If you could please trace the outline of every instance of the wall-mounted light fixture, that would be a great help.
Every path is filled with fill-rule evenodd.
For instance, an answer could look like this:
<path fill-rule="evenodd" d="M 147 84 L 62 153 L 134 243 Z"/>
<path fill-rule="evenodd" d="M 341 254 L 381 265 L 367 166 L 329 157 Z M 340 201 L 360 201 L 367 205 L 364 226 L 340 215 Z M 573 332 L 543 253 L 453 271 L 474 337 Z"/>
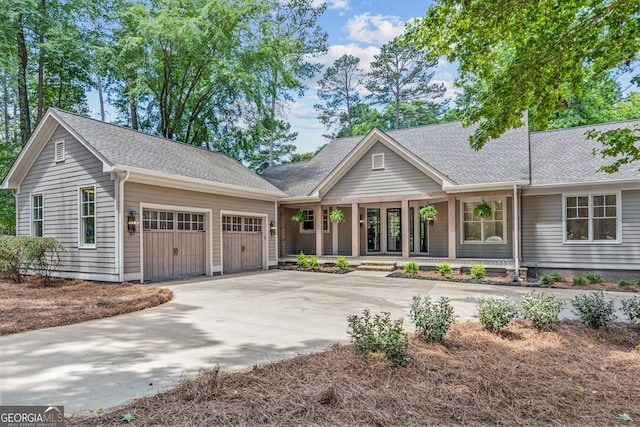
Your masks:
<path fill-rule="evenodd" d="M 272 236 L 276 234 L 276 226 L 273 220 L 271 222 L 270 220 L 269 229 L 270 233 Z"/>
<path fill-rule="evenodd" d="M 435 222 L 435 218 L 431 217 L 433 218 L 428 218 L 428 222 L 429 226 L 433 226 Z"/>
<path fill-rule="evenodd" d="M 128 214 L 127 219 L 127 227 L 130 234 L 132 235 L 136 233 L 136 227 L 137 223 L 136 218 L 136 214 L 137 214 L 135 210 L 131 210 Z"/>
<path fill-rule="evenodd" d="M 364 215 L 360 214 L 359 219 L 359 224 L 361 228 L 365 225 L 364 224 L 363 216 Z"/>

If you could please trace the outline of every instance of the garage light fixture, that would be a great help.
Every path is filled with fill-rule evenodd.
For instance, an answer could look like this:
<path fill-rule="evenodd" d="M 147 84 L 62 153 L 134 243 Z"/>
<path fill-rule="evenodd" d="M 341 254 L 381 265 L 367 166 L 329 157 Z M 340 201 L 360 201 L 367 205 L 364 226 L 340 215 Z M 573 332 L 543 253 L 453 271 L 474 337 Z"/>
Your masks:
<path fill-rule="evenodd" d="M 273 220 L 271 222 L 270 220 L 269 230 L 271 235 L 275 235 L 276 233 L 276 226 Z"/>
<path fill-rule="evenodd" d="M 137 214 L 135 210 L 131 210 L 128 214 L 127 221 L 127 225 L 129 233 L 132 235 L 136 233 L 136 227 L 137 223 L 136 218 L 136 214 Z"/>

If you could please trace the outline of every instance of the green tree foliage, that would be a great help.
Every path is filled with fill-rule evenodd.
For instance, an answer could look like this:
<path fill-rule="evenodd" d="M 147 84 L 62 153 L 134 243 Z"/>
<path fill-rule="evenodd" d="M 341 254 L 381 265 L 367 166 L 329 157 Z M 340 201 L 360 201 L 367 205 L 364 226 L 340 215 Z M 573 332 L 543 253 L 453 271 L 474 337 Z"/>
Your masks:
<path fill-rule="evenodd" d="M 632 1 L 557 0 L 550 2 L 523 2 L 512 0 L 489 2 L 478 0 L 441 0 L 430 8 L 425 17 L 415 21 L 409 32 L 409 38 L 419 46 L 430 50 L 432 58 L 444 57 L 459 63 L 457 85 L 463 87 L 479 82 L 484 85 L 471 108 L 465 110 L 465 124 L 480 123 L 470 139 L 472 148 L 481 149 L 487 141 L 498 137 L 507 130 L 522 125 L 522 112 L 529 110 L 529 117 L 540 128 L 545 128 L 550 118 L 556 113 L 565 110 L 570 95 L 582 96 L 585 81 L 591 75 L 595 80 L 603 73 L 617 68 L 631 65 L 640 50 L 640 3 Z M 623 153 L 626 146 L 613 143 Z"/>
<path fill-rule="evenodd" d="M 360 59 L 351 55 L 345 54 L 334 61 L 333 65 L 326 69 L 322 77 L 319 81 L 318 97 L 323 101 L 325 101 L 325 105 L 317 104 L 314 106 L 320 113 L 318 117 L 327 128 L 331 128 L 338 124 L 345 122 L 346 136 L 353 136 L 354 120 L 354 110 L 361 102 L 360 95 L 358 91 L 363 75 L 363 70 L 359 67 Z"/>
<path fill-rule="evenodd" d="M 397 38 L 382 46 L 380 54 L 376 55 L 374 60 L 371 64 L 371 70 L 368 74 L 365 86 L 371 93 L 369 98 L 378 104 L 389 104 L 395 107 L 394 129 L 399 129 L 402 110 L 401 105 L 417 99 L 423 100 L 441 97 L 445 91 L 444 85 L 431 83 L 434 68 L 438 63 L 428 59 L 424 51 L 420 49 L 412 42 L 405 42 Z"/>

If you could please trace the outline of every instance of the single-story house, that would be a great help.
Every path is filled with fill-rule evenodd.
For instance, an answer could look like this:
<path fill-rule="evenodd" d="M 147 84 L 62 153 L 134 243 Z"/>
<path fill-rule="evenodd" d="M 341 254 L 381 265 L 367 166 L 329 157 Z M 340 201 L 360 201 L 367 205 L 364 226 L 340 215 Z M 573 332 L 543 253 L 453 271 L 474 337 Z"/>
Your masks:
<path fill-rule="evenodd" d="M 299 252 L 317 256 L 326 263 L 344 255 L 353 264 L 393 261 L 401 265 L 411 260 L 430 267 L 446 261 L 458 268 L 481 262 L 485 267 L 518 270 L 526 268 L 640 270 L 640 175 L 635 165 L 625 165 L 620 172 L 611 175 L 596 171 L 604 162 L 591 154 L 597 143 L 585 139 L 584 131 L 594 128 L 602 130 L 639 125 L 640 120 L 534 133 L 529 133 L 526 126 L 509 131 L 478 152 L 469 148 L 468 138 L 474 130 L 454 122 L 386 132 L 375 129 L 367 135 L 333 140 L 309 162 L 276 165 L 257 175 L 225 155 L 50 108 L 4 180 L 1 188 L 12 189 L 17 201 L 17 234 L 58 237 L 67 249 L 60 275 L 108 281 L 151 280 L 269 268 L 283 261 L 293 261 Z M 438 213 L 434 220 L 423 220 L 419 213 L 422 206 L 433 206 Z M 491 208 L 488 217 L 477 217 L 473 209 L 484 202 Z M 346 221 L 335 224 L 328 219 L 335 209 L 343 212 Z M 303 217 L 299 223 L 291 220 L 299 211 Z"/>

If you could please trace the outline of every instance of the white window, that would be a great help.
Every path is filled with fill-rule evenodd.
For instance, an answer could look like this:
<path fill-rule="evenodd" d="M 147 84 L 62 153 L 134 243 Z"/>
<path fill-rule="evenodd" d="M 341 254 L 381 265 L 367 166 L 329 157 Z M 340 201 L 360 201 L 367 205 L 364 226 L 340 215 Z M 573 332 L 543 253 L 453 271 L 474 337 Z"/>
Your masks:
<path fill-rule="evenodd" d="M 32 194 L 31 199 L 31 235 L 41 237 L 43 236 L 43 196 L 42 192 L 37 194 Z"/>
<path fill-rule="evenodd" d="M 375 170 L 380 169 L 384 169 L 384 153 L 381 153 L 377 154 L 373 154 L 372 157 L 372 169 Z"/>
<path fill-rule="evenodd" d="M 603 242 L 619 242 L 620 212 L 620 194 L 589 194 L 587 195 L 564 195 L 564 228 L 565 242 L 576 243 Z"/>
<path fill-rule="evenodd" d="M 314 210 L 301 210 L 304 214 L 304 220 L 300 224 L 300 233 L 309 233 L 314 232 L 315 228 L 315 219 Z"/>
<path fill-rule="evenodd" d="M 486 243 L 491 244 L 502 243 L 506 243 L 506 219 L 505 215 L 506 203 L 505 199 L 497 199 L 485 201 L 491 209 L 491 216 L 484 218 L 479 217 L 474 214 L 474 207 L 484 202 L 479 200 L 469 201 L 462 201 L 462 243 Z"/>
<path fill-rule="evenodd" d="M 54 145 L 55 149 L 55 162 L 61 162 L 65 160 L 65 142 L 66 141 L 62 140 L 60 141 L 56 141 Z"/>
<path fill-rule="evenodd" d="M 329 231 L 329 210 L 327 209 L 323 209 L 323 231 L 326 233 L 330 232 Z"/>
<path fill-rule="evenodd" d="M 96 202 L 95 197 L 95 186 L 85 187 L 79 189 L 80 195 L 80 247 L 95 247 L 96 243 L 95 228 L 96 224 L 95 205 Z"/>

